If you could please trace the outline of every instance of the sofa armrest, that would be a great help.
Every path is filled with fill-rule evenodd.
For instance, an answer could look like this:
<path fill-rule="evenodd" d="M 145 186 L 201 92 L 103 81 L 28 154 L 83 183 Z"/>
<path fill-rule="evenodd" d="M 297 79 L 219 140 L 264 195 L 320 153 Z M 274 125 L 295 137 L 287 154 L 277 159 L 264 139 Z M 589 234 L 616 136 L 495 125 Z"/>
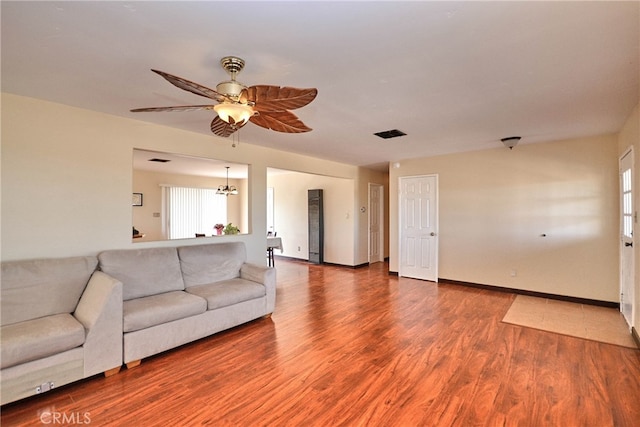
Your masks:
<path fill-rule="evenodd" d="M 121 367 L 123 358 L 123 286 L 120 281 L 100 271 L 95 271 L 91 277 L 74 313 L 75 318 L 85 327 L 86 337 L 84 345 L 84 376 L 86 377 Z"/>
<path fill-rule="evenodd" d="M 241 266 L 240 273 L 240 277 L 244 279 L 249 280 L 263 284 L 266 288 L 267 304 L 267 313 L 271 313 L 275 310 L 276 287 L 276 268 L 267 267 L 249 263 L 245 263 Z"/>

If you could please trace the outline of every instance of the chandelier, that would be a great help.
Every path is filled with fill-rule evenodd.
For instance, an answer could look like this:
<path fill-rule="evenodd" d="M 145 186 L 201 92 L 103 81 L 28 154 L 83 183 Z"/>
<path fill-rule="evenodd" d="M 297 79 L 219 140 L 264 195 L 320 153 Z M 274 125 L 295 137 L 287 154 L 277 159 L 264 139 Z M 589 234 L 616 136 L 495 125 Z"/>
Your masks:
<path fill-rule="evenodd" d="M 227 174 L 226 181 L 226 185 L 220 185 L 217 190 L 215 194 L 228 196 L 231 195 L 237 195 L 238 191 L 236 187 L 234 186 L 229 186 L 229 165 L 225 168 L 227 169 L 226 174 Z"/>

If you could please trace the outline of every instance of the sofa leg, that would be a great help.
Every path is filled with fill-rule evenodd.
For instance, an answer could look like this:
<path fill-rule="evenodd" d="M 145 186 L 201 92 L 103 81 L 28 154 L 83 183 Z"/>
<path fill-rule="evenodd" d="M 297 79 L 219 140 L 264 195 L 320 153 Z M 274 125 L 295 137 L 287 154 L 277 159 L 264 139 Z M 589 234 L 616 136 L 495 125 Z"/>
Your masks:
<path fill-rule="evenodd" d="M 141 360 L 137 360 L 133 361 L 126 363 L 127 369 L 131 369 L 140 365 L 141 364 Z"/>
<path fill-rule="evenodd" d="M 273 313 L 269 313 L 265 315 L 264 314 L 263 318 L 267 319 L 271 318 L 272 314 Z"/>
<path fill-rule="evenodd" d="M 104 376 L 107 377 L 109 377 L 116 374 L 120 371 L 121 367 L 119 366 L 120 367 L 113 368 L 108 370 L 104 372 Z"/>

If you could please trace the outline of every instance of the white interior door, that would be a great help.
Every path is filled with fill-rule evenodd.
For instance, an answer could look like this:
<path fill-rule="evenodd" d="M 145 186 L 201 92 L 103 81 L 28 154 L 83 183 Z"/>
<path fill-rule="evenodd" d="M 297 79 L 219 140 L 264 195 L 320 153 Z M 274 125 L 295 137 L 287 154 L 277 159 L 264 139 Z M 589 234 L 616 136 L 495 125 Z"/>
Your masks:
<path fill-rule="evenodd" d="M 414 177 L 400 177 L 400 251 L 399 276 L 409 277 L 437 282 L 438 276 L 438 235 L 437 230 L 438 224 L 437 211 L 437 175 Z"/>
<path fill-rule="evenodd" d="M 633 236 L 636 216 L 633 204 L 634 197 L 633 180 L 633 151 L 629 150 L 620 160 L 621 221 L 620 258 L 620 309 L 628 325 L 632 325 L 633 314 L 634 310 L 634 276 L 635 274 Z"/>
<path fill-rule="evenodd" d="M 383 222 L 384 213 L 383 208 L 384 204 L 383 197 L 383 185 L 375 184 L 369 183 L 369 262 L 372 263 L 384 261 L 384 255 L 383 251 L 384 243 Z"/>

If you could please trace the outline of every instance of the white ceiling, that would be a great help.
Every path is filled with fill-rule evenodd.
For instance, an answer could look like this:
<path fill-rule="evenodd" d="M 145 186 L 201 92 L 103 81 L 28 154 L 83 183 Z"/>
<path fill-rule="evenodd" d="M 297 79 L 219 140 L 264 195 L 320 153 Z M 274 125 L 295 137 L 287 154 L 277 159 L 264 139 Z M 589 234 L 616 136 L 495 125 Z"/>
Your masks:
<path fill-rule="evenodd" d="M 248 176 L 248 165 L 226 162 L 221 160 L 183 155 L 172 153 L 168 153 L 139 149 L 133 149 L 133 169 L 144 171 L 170 174 L 191 175 L 220 178 L 224 178 L 228 175 L 230 179 L 246 179 Z M 157 162 L 152 159 L 159 159 L 167 161 L 165 162 Z"/>
<path fill-rule="evenodd" d="M 237 79 L 244 83 L 318 88 L 318 97 L 309 105 L 294 112 L 314 131 L 302 134 L 281 134 L 249 124 L 240 131 L 241 141 L 357 165 L 380 166 L 407 158 L 500 147 L 500 137 L 522 135 L 522 144 L 617 132 L 639 100 L 640 2 L 146 2 L 59 2 L 1 1 L 2 91 L 211 135 L 211 144 L 231 144 L 208 131 L 213 112 L 130 113 L 130 108 L 207 103 L 205 98 L 180 90 L 150 71 L 151 67 L 212 87 L 229 77 L 218 63 L 222 56 L 237 55 L 246 60 L 246 66 Z M 408 136 L 383 141 L 372 133 L 398 128 Z"/>

